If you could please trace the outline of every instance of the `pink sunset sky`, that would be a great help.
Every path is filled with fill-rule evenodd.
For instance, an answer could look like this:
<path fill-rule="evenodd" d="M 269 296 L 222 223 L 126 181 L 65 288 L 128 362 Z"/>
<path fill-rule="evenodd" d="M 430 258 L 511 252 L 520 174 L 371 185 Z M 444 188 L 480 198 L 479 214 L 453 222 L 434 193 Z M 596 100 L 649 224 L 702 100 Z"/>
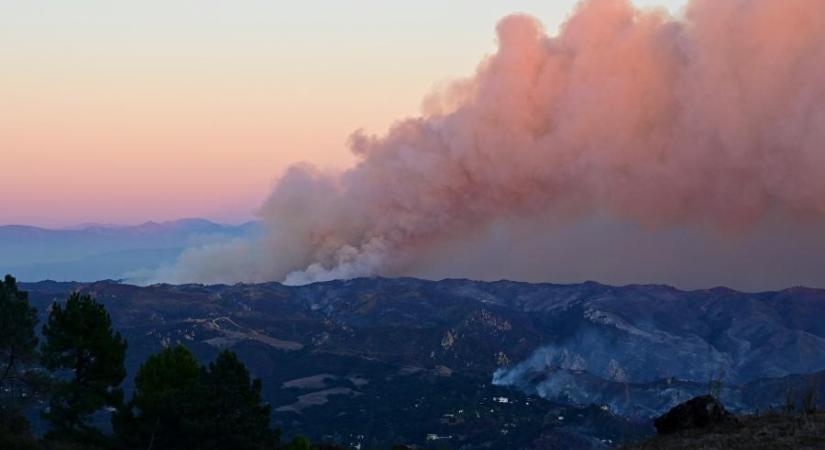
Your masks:
<path fill-rule="evenodd" d="M 128 223 L 196 216 L 235 223 L 251 219 L 278 176 L 291 163 L 305 160 L 321 166 L 344 167 L 353 162 L 345 144 L 355 129 L 382 134 L 395 120 L 415 114 L 433 86 L 471 73 L 482 57 L 495 49 L 495 23 L 511 12 L 527 12 L 541 19 L 551 31 L 569 15 L 575 0 L 381 2 L 314 2 L 308 7 L 289 2 L 156 1 L 115 3 L 99 0 L 72 2 L 54 0 L 41 2 L 0 1 L 0 56 L 4 68 L 0 75 L 0 151 L 4 172 L 0 180 L 0 223 L 57 227 L 89 222 Z M 636 2 L 679 10 L 681 0 Z"/>

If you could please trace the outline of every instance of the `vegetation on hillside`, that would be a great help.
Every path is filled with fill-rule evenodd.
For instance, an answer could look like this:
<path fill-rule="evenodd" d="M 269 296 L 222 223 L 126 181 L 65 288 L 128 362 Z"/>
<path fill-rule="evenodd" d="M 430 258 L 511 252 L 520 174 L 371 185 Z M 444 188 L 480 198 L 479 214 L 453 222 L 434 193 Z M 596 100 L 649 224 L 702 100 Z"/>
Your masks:
<path fill-rule="evenodd" d="M 685 449 L 728 450 L 796 450 L 825 448 L 825 414 L 790 414 L 783 412 L 771 412 L 758 415 L 739 417 L 740 425 L 690 429 L 667 435 L 658 435 L 642 443 L 624 447 L 625 450 L 676 450 Z"/>
<path fill-rule="evenodd" d="M 622 450 L 683 450 L 694 449 L 717 450 L 797 450 L 825 448 L 825 414 L 818 411 L 814 403 L 810 399 L 812 394 L 806 393 L 803 398 L 802 407 L 798 409 L 790 395 L 784 409 L 753 414 L 736 416 L 726 411 L 717 398 L 710 396 L 697 397 L 675 407 L 655 421 L 658 434 L 654 437 L 637 444 L 624 446 Z"/>
<path fill-rule="evenodd" d="M 64 303 L 53 303 L 42 331 L 43 342 L 38 351 L 36 310 L 29 303 L 27 293 L 19 290 L 13 277 L 7 276 L 0 283 L 0 448 L 41 450 L 176 449 L 182 448 L 256 450 L 273 449 L 298 450 L 335 447 L 314 445 L 307 439 L 298 437 L 287 443 L 280 443 L 280 431 L 270 428 L 270 406 L 262 401 L 260 380 L 253 379 L 246 367 L 232 351 L 224 351 L 207 366 L 200 366 L 192 353 L 181 345 L 166 348 L 145 360 L 136 376 L 134 393 L 127 402 L 120 387 L 127 374 L 124 365 L 127 342 L 112 326 L 112 321 L 104 306 L 88 295 L 72 294 Z M 42 413 L 50 428 L 42 438 L 35 437 L 23 413 L 34 399 L 47 402 L 48 408 Z M 111 411 L 112 432 L 103 432 L 95 418 Z"/>

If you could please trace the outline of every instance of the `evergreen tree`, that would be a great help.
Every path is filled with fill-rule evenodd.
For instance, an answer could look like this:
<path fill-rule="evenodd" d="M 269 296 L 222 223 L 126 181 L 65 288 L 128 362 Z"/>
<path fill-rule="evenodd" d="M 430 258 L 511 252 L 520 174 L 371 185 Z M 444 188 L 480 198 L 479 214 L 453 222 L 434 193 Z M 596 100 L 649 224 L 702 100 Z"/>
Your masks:
<path fill-rule="evenodd" d="M 52 428 L 45 437 L 50 440 L 80 442 L 94 442 L 101 439 L 101 433 L 89 424 L 91 415 L 107 406 L 118 406 L 122 400 L 122 392 L 119 386 L 125 377 L 124 357 L 127 345 L 121 335 L 113 330 L 110 316 L 102 305 L 89 296 L 76 293 L 70 296 L 64 305 L 54 303 L 47 323 L 43 328 L 44 343 L 41 349 L 44 366 L 55 373 L 55 383 L 48 409 L 44 416 L 51 424 Z"/>
<path fill-rule="evenodd" d="M 185 347 L 178 345 L 150 357 L 141 367 L 135 379 L 135 389 L 132 399 L 114 415 L 113 424 L 118 439 L 124 448 L 164 450 L 185 448 L 254 450 L 277 448 L 279 434 L 270 428 L 270 407 L 262 402 L 260 380 L 252 380 L 247 369 L 234 353 L 225 350 L 207 367 L 199 367 L 196 359 Z"/>
<path fill-rule="evenodd" d="M 37 342 L 34 328 L 37 321 L 36 309 L 29 304 L 27 292 L 18 290 L 15 278 L 7 274 L 5 279 L 0 281 L 0 427 L 8 428 L 12 422 L 20 422 L 19 411 L 25 401 L 31 397 L 29 365 L 35 357 Z"/>
<path fill-rule="evenodd" d="M 159 450 L 184 448 L 187 441 L 192 441 L 182 430 L 182 420 L 192 413 L 187 409 L 193 406 L 194 387 L 200 375 L 200 366 L 192 353 L 180 344 L 151 356 L 140 368 L 135 379 L 135 389 L 132 399 L 116 413 L 113 419 L 114 428 L 123 446 L 129 448 L 154 449 Z"/>
<path fill-rule="evenodd" d="M 270 406 L 262 403 L 261 394 L 262 385 L 260 379 L 251 380 L 248 370 L 232 351 L 221 352 L 215 362 L 202 369 L 189 406 L 191 413 L 186 417 L 185 424 L 189 435 L 195 438 L 197 447 L 201 449 L 222 449 L 251 450 L 275 448 L 278 442 L 279 434 L 270 428 Z"/>
<path fill-rule="evenodd" d="M 34 328 L 37 321 L 36 309 L 29 304 L 27 291 L 19 291 L 14 277 L 6 275 L 5 280 L 0 280 L 0 389 L 5 390 L 18 376 L 18 369 L 33 359 L 37 343 Z"/>

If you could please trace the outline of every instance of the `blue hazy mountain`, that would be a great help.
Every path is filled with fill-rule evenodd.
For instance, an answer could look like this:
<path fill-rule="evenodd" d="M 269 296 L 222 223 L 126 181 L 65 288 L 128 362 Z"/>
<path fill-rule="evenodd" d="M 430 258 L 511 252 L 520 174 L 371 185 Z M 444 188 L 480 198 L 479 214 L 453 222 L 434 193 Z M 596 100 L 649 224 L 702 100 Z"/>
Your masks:
<path fill-rule="evenodd" d="M 190 246 L 248 235 L 255 232 L 257 225 L 253 222 L 240 225 L 227 225 L 214 223 L 203 219 L 185 219 L 168 222 L 150 222 L 133 226 L 122 226 L 90 224 L 64 229 L 50 229 L 18 225 L 0 226 L 0 274 L 12 273 L 19 279 L 25 281 L 53 280 L 60 281 L 93 281 L 107 279 L 122 279 L 133 273 L 173 262 L 184 249 Z"/>

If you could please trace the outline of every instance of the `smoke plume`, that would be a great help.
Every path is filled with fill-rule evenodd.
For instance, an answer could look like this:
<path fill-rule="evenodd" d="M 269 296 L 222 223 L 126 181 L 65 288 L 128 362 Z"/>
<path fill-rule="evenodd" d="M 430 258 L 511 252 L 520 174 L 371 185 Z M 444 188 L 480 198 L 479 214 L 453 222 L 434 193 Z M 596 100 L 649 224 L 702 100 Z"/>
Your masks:
<path fill-rule="evenodd" d="M 497 25 L 497 51 L 481 62 L 474 76 L 456 82 L 427 98 L 420 116 L 397 121 L 385 135 L 353 134 L 349 146 L 359 161 L 344 172 L 328 173 L 308 165 L 296 165 L 287 171 L 259 212 L 265 232 L 260 237 L 191 249 L 160 277 L 177 281 L 283 281 L 297 283 L 361 276 L 426 273 L 426 261 L 437 263 L 440 248 L 463 242 L 486 241 L 498 225 L 517 223 L 531 235 L 551 234 L 569 224 L 603 219 L 659 234 L 693 229 L 711 236 L 738 236 L 767 222 L 820 223 L 825 214 L 825 10 L 820 0 L 692 0 L 678 19 L 663 9 L 637 9 L 627 0 L 582 1 L 556 35 L 549 35 L 537 19 L 524 15 L 507 16 Z"/>

